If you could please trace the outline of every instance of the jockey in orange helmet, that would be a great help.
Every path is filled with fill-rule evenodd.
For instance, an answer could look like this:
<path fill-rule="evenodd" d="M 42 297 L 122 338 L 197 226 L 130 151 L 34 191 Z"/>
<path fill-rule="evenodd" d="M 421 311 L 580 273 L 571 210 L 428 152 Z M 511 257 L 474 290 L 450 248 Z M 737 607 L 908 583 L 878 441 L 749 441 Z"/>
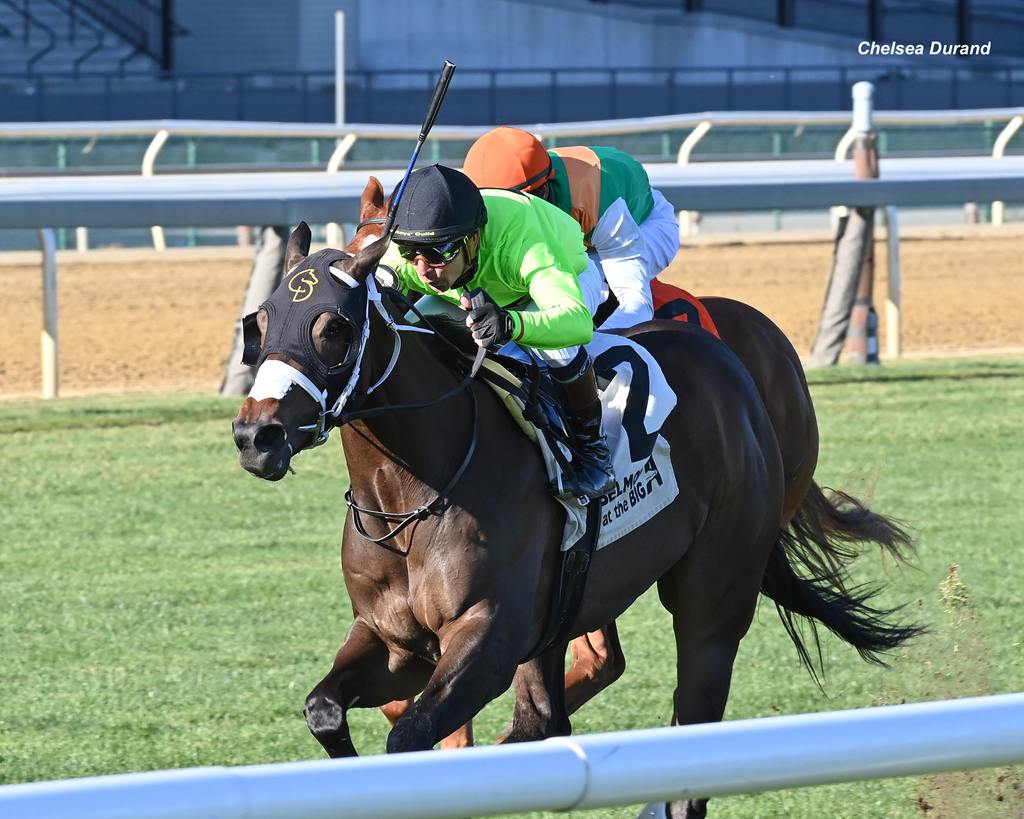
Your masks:
<path fill-rule="evenodd" d="M 659 191 L 652 189 L 643 166 L 631 156 L 611 147 L 568 147 L 546 150 L 534 135 L 517 128 L 502 126 L 485 133 L 471 147 L 464 162 L 464 172 L 480 187 L 506 188 L 531 193 L 553 203 L 580 223 L 590 254 L 597 260 L 620 306 L 601 326 L 606 329 L 625 327 L 651 319 L 655 310 L 649 282 L 671 263 L 679 246 L 679 232 L 674 209 Z"/>

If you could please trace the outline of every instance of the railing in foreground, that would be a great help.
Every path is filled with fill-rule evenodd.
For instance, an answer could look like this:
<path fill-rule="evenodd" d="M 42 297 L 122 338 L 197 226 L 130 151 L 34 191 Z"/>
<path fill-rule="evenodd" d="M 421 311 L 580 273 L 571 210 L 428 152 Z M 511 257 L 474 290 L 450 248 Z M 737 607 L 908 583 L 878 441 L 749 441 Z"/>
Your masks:
<path fill-rule="evenodd" d="M 1024 761 L 1024 693 L 978 698 L 554 739 L 539 743 L 334 761 L 329 760 L 231 768 L 199 768 L 0 787 L 0 814 L 9 819 L 49 819 L 72 816 L 82 819 L 294 819 L 365 818 L 422 819 L 460 815 L 490 815 L 531 810 L 567 810 L 722 795 L 1012 764 Z"/>

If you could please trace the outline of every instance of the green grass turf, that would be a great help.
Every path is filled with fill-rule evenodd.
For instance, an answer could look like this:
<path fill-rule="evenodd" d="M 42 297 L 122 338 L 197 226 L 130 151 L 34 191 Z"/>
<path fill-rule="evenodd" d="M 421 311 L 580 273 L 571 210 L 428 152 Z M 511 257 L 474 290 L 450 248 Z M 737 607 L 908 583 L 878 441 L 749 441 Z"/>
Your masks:
<path fill-rule="evenodd" d="M 0 403 L 0 439 L 5 453 L 0 532 L 0 784 L 217 763 L 234 765 L 321 757 L 300 716 L 304 696 L 326 671 L 350 621 L 337 555 L 344 509 L 345 468 L 337 442 L 296 459 L 297 475 L 275 484 L 258 481 L 239 469 L 228 427 L 238 401 L 176 394 Z M 889 583 L 882 600 L 930 627 L 930 634 L 893 657 L 890 669 L 870 667 L 836 639 L 822 638 L 827 670 L 823 692 L 802 669 L 771 605 L 764 604 L 740 650 L 727 717 L 733 719 L 1020 690 L 1024 672 L 1024 611 L 1019 568 L 1024 520 L 1019 488 L 1024 469 L 1024 359 L 888 363 L 879 368 L 841 368 L 810 374 L 823 439 L 818 482 L 852 492 L 907 523 L 918 540 L 917 566 L 901 569 L 871 553 L 855 564 L 857 579 Z M 809 817 L 1021 816 L 1024 793 L 1020 769 L 882 781 L 717 799 L 710 806 L 715 817 Z M 663 725 L 669 717 L 674 661 L 668 616 L 649 592 L 619 622 L 628 665 L 624 678 L 573 718 L 577 734 Z M 350 720 L 357 745 L 365 754 L 382 752 L 387 724 L 376 711 L 355 710 Z M 490 741 L 511 713 L 507 694 L 487 707 L 477 720 L 478 739 Z M 586 816 L 635 817 L 635 806 L 580 813 Z"/>

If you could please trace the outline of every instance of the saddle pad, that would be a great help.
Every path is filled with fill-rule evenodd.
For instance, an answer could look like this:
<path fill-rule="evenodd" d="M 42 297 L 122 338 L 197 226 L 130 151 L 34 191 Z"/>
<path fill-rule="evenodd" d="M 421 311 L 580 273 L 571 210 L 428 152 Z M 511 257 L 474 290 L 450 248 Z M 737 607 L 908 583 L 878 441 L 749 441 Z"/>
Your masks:
<path fill-rule="evenodd" d="M 621 538 L 657 514 L 676 498 L 678 490 L 668 442 L 660 433 L 661 427 L 676 403 L 676 396 L 669 386 L 658 364 L 646 350 L 630 340 L 617 335 L 596 332 L 587 347 L 593 359 L 602 401 L 604 430 L 607 437 L 616 479 L 615 488 L 602 497 L 602 521 L 598 549 Z M 568 512 L 561 547 L 566 549 L 582 536 L 586 527 L 586 507 L 577 503 L 558 499 Z M 544 436 L 537 436 L 551 480 L 561 486 L 556 459 L 548 448 Z"/>
<path fill-rule="evenodd" d="M 684 289 L 663 282 L 656 278 L 650 282 L 654 308 L 654 317 L 658 319 L 668 319 L 699 324 L 705 330 L 720 338 L 717 328 L 707 309 L 701 301 Z"/>

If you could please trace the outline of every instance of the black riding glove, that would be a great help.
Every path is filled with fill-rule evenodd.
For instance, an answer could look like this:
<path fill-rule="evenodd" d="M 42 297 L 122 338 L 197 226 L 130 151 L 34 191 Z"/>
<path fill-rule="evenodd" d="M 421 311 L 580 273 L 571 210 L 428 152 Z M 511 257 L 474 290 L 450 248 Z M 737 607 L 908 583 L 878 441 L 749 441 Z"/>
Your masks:
<path fill-rule="evenodd" d="M 484 290 L 479 289 L 470 294 L 472 307 L 468 313 L 467 325 L 472 331 L 473 338 L 482 346 L 492 349 L 500 348 L 511 339 L 514 328 L 513 320 L 509 312 L 499 307 Z"/>

